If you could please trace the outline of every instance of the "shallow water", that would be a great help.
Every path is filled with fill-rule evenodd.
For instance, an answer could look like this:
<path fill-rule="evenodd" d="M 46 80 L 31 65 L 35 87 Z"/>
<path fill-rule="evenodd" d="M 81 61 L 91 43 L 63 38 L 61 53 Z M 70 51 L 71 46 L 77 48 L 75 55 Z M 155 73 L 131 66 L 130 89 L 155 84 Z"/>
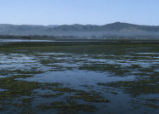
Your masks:
<path fill-rule="evenodd" d="M 3 92 L 8 90 L 2 89 L 0 87 L 0 92 Z"/>
<path fill-rule="evenodd" d="M 35 76 L 23 79 L 18 79 L 21 80 L 30 81 L 34 82 L 47 83 L 61 83 L 66 85 L 70 85 L 71 88 L 75 88 L 76 89 L 81 88 L 79 87 L 83 85 L 92 86 L 96 86 L 97 83 L 107 83 L 117 81 L 131 81 L 135 79 L 135 77 L 134 76 L 120 77 L 116 77 L 109 75 L 111 74 L 106 73 L 102 73 L 90 71 L 73 70 L 68 70 L 66 71 L 61 71 L 49 72 L 35 75 Z"/>
<path fill-rule="evenodd" d="M 89 113 L 94 114 L 99 113 L 103 114 L 108 113 L 120 113 L 125 114 L 130 113 L 134 114 L 135 113 L 140 114 L 144 113 L 151 114 L 149 113 L 158 114 L 159 112 L 159 72 L 158 68 L 159 64 L 159 52 L 158 47 L 149 46 L 141 47 L 134 46 L 130 47 L 124 46 L 120 48 L 113 45 L 111 46 L 65 46 L 52 46 L 46 49 L 44 47 L 40 47 L 38 51 L 36 47 L 21 47 L 22 52 L 16 47 L 8 51 L 8 49 L 0 48 L 0 93 L 1 91 L 0 99 L 1 103 L 0 108 L 0 113 L 14 113 L 15 111 L 18 113 L 35 113 L 39 114 L 44 113 L 83 113 Z"/>

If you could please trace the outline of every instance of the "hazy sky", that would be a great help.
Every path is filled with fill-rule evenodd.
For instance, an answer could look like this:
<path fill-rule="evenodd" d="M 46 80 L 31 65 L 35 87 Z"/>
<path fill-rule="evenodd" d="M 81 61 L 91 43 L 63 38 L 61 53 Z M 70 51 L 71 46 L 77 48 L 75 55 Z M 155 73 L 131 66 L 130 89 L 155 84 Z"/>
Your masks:
<path fill-rule="evenodd" d="M 159 25 L 159 0 L 0 0 L 0 23 L 19 24 L 41 24 L 46 25 L 53 24 L 77 24 L 75 23 L 82 24 L 105 24 L 115 22 L 117 21 L 133 23 L 138 24 L 155 25 Z"/>

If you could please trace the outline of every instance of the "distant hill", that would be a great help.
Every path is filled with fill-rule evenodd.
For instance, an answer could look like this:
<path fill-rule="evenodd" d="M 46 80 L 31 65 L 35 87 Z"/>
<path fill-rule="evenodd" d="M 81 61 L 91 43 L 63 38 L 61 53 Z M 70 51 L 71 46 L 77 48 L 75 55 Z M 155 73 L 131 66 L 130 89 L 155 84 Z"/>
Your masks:
<path fill-rule="evenodd" d="M 0 35 L 18 35 L 27 36 L 32 35 L 45 36 L 43 35 L 50 36 L 59 37 L 70 38 L 68 37 L 75 38 L 97 38 L 101 39 L 116 38 L 154 38 L 154 39 L 159 38 L 159 26 L 154 26 L 138 25 L 126 23 L 116 22 L 115 23 L 103 25 L 99 26 L 100 25 L 82 25 L 78 24 L 70 25 L 51 25 L 47 26 L 35 25 L 16 25 L 4 24 L 0 24 Z"/>

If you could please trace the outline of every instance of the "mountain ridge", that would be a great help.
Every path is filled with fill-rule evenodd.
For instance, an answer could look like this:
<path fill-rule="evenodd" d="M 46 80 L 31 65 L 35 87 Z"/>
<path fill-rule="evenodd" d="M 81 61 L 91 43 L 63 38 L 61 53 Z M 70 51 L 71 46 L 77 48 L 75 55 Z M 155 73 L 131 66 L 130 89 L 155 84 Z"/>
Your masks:
<path fill-rule="evenodd" d="M 4 24 L 0 24 L 0 35 L 21 35 L 25 36 L 32 35 L 37 35 L 41 36 L 44 35 L 48 36 L 61 37 L 88 38 L 111 38 L 126 37 L 141 38 L 145 37 L 146 38 L 150 37 L 153 38 L 159 38 L 159 26 L 140 25 L 127 23 L 119 22 L 114 22 L 116 23 L 112 23 L 103 25 L 90 25 L 92 24 L 84 25 L 80 24 L 66 25 L 46 25 L 48 26 L 42 25 L 20 25 Z"/>

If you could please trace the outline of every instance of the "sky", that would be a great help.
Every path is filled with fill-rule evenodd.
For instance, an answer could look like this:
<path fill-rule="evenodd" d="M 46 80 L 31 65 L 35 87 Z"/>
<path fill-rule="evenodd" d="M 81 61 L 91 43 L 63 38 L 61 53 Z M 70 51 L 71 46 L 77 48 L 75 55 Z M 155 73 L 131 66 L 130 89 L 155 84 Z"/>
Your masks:
<path fill-rule="evenodd" d="M 124 22 L 145 25 L 159 25 L 159 0 L 0 0 L 0 23 L 3 24 L 24 24 L 45 25 L 52 25 L 73 24 L 92 24 L 101 25 L 116 22 Z"/>

